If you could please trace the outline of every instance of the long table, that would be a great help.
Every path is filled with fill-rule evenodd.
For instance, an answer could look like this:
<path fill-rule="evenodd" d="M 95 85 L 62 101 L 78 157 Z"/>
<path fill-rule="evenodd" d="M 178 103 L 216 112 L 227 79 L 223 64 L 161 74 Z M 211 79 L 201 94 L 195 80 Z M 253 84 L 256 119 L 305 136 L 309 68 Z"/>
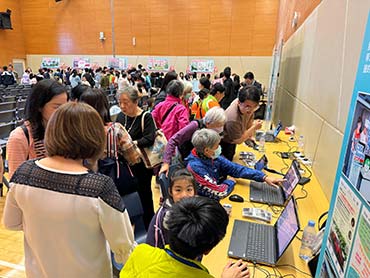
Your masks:
<path fill-rule="evenodd" d="M 239 219 L 248 220 L 242 217 L 242 208 L 247 207 L 257 207 L 265 209 L 273 213 L 273 219 L 270 225 L 274 224 L 279 215 L 280 208 L 275 206 L 271 208 L 265 205 L 249 202 L 249 180 L 241 179 L 236 179 L 237 183 L 233 192 L 244 197 L 244 203 L 231 202 L 228 198 L 221 200 L 222 205 L 226 203 L 232 205 L 232 210 L 230 220 L 225 238 L 207 255 L 203 257 L 202 263 L 206 266 L 212 275 L 216 277 L 221 277 L 222 270 L 230 258 L 228 258 L 227 253 L 233 228 L 234 220 Z M 312 180 L 304 186 L 298 185 L 293 194 L 297 201 L 298 212 L 301 228 L 303 229 L 311 219 L 315 221 L 317 231 L 317 221 L 320 215 L 329 209 L 329 203 L 323 192 L 319 183 L 313 172 L 310 178 Z M 279 271 L 282 275 L 293 274 L 287 277 L 309 277 L 299 271 L 310 273 L 307 263 L 299 258 L 299 251 L 301 242 L 298 238 L 302 238 L 302 232 L 298 232 L 297 236 L 292 242 L 274 268 L 261 265 L 257 265 L 249 264 L 251 277 L 266 277 L 269 272 L 272 276 L 270 277 L 279 277 Z M 292 152 L 297 151 L 297 143 L 288 141 L 288 135 L 280 134 L 275 143 L 266 143 L 265 148 L 265 153 L 268 159 L 268 165 L 270 169 L 285 173 L 290 165 L 292 160 L 279 158 L 279 152 Z M 243 144 L 239 144 L 234 157 L 234 162 L 245 164 L 239 158 L 240 151 L 247 151 L 255 153 L 257 159 L 261 157 L 262 153 L 255 151 Z M 308 170 L 303 176 L 309 176 Z M 306 194 L 307 191 L 307 197 L 303 198 Z M 268 175 L 277 175 L 268 173 Z"/>

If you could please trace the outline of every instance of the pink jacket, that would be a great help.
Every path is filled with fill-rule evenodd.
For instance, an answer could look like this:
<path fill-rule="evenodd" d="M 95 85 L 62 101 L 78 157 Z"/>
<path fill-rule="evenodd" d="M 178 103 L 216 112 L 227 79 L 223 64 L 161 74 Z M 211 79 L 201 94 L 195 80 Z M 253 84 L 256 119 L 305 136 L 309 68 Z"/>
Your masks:
<path fill-rule="evenodd" d="M 162 129 L 168 141 L 175 133 L 184 127 L 189 123 L 189 113 L 185 106 L 182 105 L 181 99 L 170 95 L 168 95 L 164 101 L 158 104 L 152 112 L 152 117 L 154 118 L 157 128 Z M 167 116 L 163 123 L 162 122 L 163 117 L 166 113 L 176 102 L 177 104 Z"/>

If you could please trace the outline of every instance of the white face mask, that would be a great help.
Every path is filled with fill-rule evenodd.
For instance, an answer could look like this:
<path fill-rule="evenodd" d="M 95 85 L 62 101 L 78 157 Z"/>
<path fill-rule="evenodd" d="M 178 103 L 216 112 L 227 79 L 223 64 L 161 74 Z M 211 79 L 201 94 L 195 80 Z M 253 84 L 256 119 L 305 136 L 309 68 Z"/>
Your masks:
<path fill-rule="evenodd" d="M 215 151 L 214 155 L 212 157 L 213 159 L 217 159 L 221 154 L 222 150 L 221 146 L 219 145 L 217 149 Z"/>

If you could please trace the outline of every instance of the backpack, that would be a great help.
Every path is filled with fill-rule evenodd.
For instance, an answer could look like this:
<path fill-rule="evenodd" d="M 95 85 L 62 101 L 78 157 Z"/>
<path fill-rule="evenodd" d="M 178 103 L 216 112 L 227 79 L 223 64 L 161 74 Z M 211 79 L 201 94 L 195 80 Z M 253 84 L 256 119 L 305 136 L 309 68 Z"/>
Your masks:
<path fill-rule="evenodd" d="M 121 196 L 137 191 L 138 181 L 137 177 L 135 177 L 129 165 L 122 156 L 118 154 L 117 137 L 114 127 L 115 123 L 111 123 L 111 124 L 107 130 L 107 136 L 106 140 L 107 148 L 106 147 L 107 155 L 105 158 L 98 161 L 98 172 L 105 175 L 111 177 L 115 184 Z"/>

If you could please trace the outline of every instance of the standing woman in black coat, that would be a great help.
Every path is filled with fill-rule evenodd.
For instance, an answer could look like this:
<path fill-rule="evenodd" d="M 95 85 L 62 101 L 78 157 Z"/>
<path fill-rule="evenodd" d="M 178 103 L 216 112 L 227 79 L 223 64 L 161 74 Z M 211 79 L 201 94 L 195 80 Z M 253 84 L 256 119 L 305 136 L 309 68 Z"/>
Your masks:
<path fill-rule="evenodd" d="M 122 124 L 130 135 L 135 144 L 140 148 L 152 146 L 154 142 L 156 130 L 153 118 L 150 113 L 146 113 L 138 106 L 139 98 L 138 91 L 132 87 L 126 87 L 117 92 L 117 100 L 121 109 L 121 113 L 118 114 L 117 121 Z M 154 210 L 151 187 L 151 181 L 153 174 L 152 169 L 147 169 L 142 161 L 140 163 L 130 166 L 134 176 L 138 178 L 138 191 L 142 204 L 144 212 L 144 222 L 147 229 L 154 214 Z M 142 117 L 144 117 L 144 127 L 142 130 Z"/>

